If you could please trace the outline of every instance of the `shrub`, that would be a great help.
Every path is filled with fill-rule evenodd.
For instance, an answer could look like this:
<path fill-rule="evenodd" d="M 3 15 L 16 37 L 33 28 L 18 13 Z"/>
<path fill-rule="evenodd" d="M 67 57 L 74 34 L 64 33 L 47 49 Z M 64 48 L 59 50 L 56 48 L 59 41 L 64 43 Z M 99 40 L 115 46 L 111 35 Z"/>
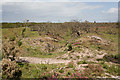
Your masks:
<path fill-rule="evenodd" d="M 69 62 L 68 64 L 68 68 L 73 68 L 74 67 L 74 63 L 73 62 Z"/>
<path fill-rule="evenodd" d="M 64 73 L 64 70 L 62 69 L 58 71 L 61 73 Z"/>
<path fill-rule="evenodd" d="M 67 74 L 67 76 L 72 74 L 70 73 L 72 72 L 67 72 L 66 76 Z"/>
<path fill-rule="evenodd" d="M 88 78 L 87 75 L 86 75 L 83 73 L 76 72 L 74 73 L 68 72 L 66 76 L 70 76 L 68 77 L 73 79 L 71 80 L 76 80 L 77 77 L 79 80 L 81 80 L 81 78 L 84 78 L 86 80 L 85 78 Z"/>
<path fill-rule="evenodd" d="M 107 64 L 103 63 L 103 68 L 108 69 L 108 68 Z"/>
<path fill-rule="evenodd" d="M 26 29 L 25 27 L 22 31 L 22 37 L 24 37 L 24 33 L 26 30 Z"/>
<path fill-rule="evenodd" d="M 14 37 L 10 37 L 10 41 L 15 41 L 16 38 Z"/>
<path fill-rule="evenodd" d="M 103 61 L 103 59 L 99 58 L 100 59 L 95 59 L 98 61 Z"/>
<path fill-rule="evenodd" d="M 84 60 L 83 61 L 79 61 L 77 62 L 78 66 L 80 64 L 86 64 L 88 63 Z"/>
<path fill-rule="evenodd" d="M 71 51 L 72 49 L 72 45 L 70 43 L 68 46 L 68 51 Z"/>
<path fill-rule="evenodd" d="M 22 43 L 19 39 L 18 44 L 19 48 L 22 44 Z"/>
<path fill-rule="evenodd" d="M 28 51 L 31 49 L 27 48 L 27 52 Z"/>
<path fill-rule="evenodd" d="M 112 55 L 113 54 L 109 55 L 106 55 L 102 58 L 105 60 L 109 62 L 110 61 L 116 63 L 120 63 L 119 60 L 120 62 L 120 54 Z"/>
<path fill-rule="evenodd" d="M 86 72 L 86 75 L 93 76 L 101 76 L 104 72 L 103 67 L 102 69 L 101 65 L 97 64 L 99 65 L 96 65 L 88 64 L 88 68 L 85 68 L 84 72 Z"/>
<path fill-rule="evenodd" d="M 76 56 L 77 59 L 81 58 L 79 57 L 81 56 Z"/>
<path fill-rule="evenodd" d="M 50 55 L 52 55 L 52 53 L 47 54 Z"/>
<path fill-rule="evenodd" d="M 41 68 L 44 70 L 48 69 L 47 68 L 47 67 L 44 63 Z"/>
<path fill-rule="evenodd" d="M 17 66 L 17 65 L 15 61 L 10 61 L 7 59 L 3 59 L 2 70 L 2 74 L 3 76 L 1 77 L 6 78 L 15 78 L 13 79 L 17 78 L 21 78 L 20 77 L 22 74 L 21 69 L 20 71 L 18 67 Z"/>
<path fill-rule="evenodd" d="M 4 43 L 3 44 L 2 48 L 3 54 L 4 57 L 2 58 L 6 58 L 9 59 L 7 58 L 11 59 L 11 61 L 15 60 L 15 57 L 19 57 L 17 56 L 20 52 L 18 46 L 16 46 L 16 41 L 12 41 L 8 40 Z"/>

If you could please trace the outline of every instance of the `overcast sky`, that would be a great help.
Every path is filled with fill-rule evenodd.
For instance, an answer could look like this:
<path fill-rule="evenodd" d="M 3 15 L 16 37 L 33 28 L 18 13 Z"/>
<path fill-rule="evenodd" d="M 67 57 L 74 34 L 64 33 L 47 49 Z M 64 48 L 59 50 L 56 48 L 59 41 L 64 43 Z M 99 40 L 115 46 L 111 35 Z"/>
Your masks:
<path fill-rule="evenodd" d="M 92 21 L 109 22 L 118 21 L 118 0 L 104 0 L 104 1 L 110 1 L 112 2 L 100 2 L 101 1 L 103 1 L 103 0 L 97 0 L 99 2 L 94 2 L 96 0 L 93 0 L 93 2 L 92 2 L 86 2 L 91 0 L 84 0 L 84 1 L 85 2 L 72 2 L 73 0 L 61 0 L 63 2 L 56 2 L 59 0 L 45 0 L 51 2 L 42 2 L 44 0 L 29 0 L 29 3 L 28 0 L 4 0 L 2 6 L 2 10 L 0 10 L 0 15 L 2 12 L 2 21 L 5 22 L 16 22 L 20 21 L 21 22 L 27 19 L 31 20 L 29 21 L 44 22 L 49 22 L 47 21 L 54 22 L 63 22 L 70 21 L 74 19 L 83 21 L 85 20 Z M 75 0 L 73 1 L 83 1 L 83 0 Z M 42 1 L 41 2 L 37 2 L 40 1 Z M 67 2 L 64 2 L 65 1 Z"/>
<path fill-rule="evenodd" d="M 120 0 L 3 0 L 3 2 L 34 2 L 32 1 L 37 2 L 92 2 L 90 1 L 95 2 L 118 2 Z"/>

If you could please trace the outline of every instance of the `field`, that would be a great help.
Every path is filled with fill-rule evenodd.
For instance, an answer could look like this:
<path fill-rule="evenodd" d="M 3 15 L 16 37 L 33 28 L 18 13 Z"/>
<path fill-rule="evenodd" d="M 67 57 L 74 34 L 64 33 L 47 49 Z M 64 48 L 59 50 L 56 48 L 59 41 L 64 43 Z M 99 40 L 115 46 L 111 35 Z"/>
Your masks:
<path fill-rule="evenodd" d="M 118 32 L 119 26 L 118 28 L 118 23 L 102 23 L 78 22 L 53 23 L 32 23 L 28 22 L 30 23 L 2 23 L 2 40 L 3 48 L 2 46 L 4 62 L 2 72 L 3 70 L 3 74 L 2 77 L 5 78 L 51 78 L 102 78 L 104 77 L 109 78 L 117 78 L 120 74 L 120 56 L 118 53 L 118 46 L 119 42 L 118 35 L 119 37 Z M 10 72 L 6 72 L 5 70 L 6 68 L 10 68 L 12 67 L 12 70 Z M 17 65 L 15 66 L 11 66 L 12 63 Z M 18 77 L 14 76 L 15 73 Z M 6 63 L 9 62 L 9 65 Z"/>

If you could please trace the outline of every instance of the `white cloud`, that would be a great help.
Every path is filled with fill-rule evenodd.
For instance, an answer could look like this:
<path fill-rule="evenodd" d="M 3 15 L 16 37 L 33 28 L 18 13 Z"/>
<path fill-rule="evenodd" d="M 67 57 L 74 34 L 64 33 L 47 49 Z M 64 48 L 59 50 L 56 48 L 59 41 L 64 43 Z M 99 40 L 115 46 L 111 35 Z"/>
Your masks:
<path fill-rule="evenodd" d="M 2 2 L 69 2 L 71 0 L 5 0 Z"/>
<path fill-rule="evenodd" d="M 106 11 L 101 11 L 104 13 L 117 13 L 118 12 L 118 8 L 110 8 L 110 9 Z"/>
<path fill-rule="evenodd" d="M 0 10 L 0 14 L 2 12 L 1 8 Z"/>
<path fill-rule="evenodd" d="M 29 14 L 33 13 L 35 13 L 31 15 L 33 15 L 38 13 L 42 16 L 51 15 L 55 14 L 57 16 L 74 16 L 80 13 L 81 14 L 82 14 L 81 11 L 84 10 L 91 10 L 103 7 L 104 6 L 98 5 L 89 5 L 85 3 L 78 3 L 74 2 L 76 3 L 4 3 L 3 6 L 3 10 L 7 11 L 7 12 L 11 13 L 11 12 L 16 14 L 23 13 L 21 14 L 26 13 L 24 14 L 29 13 Z"/>
<path fill-rule="evenodd" d="M 119 2 L 119 0 L 99 0 L 97 1 L 104 2 Z"/>
<path fill-rule="evenodd" d="M 89 0 L 3 0 L 3 2 L 118 2 L 120 0 L 91 0 L 93 1 Z"/>
<path fill-rule="evenodd" d="M 101 20 L 101 21 L 105 19 L 103 18 L 107 16 L 102 15 L 104 14 L 100 14 L 98 13 L 102 11 L 101 10 L 107 5 L 99 4 L 94 4 L 94 5 L 90 3 L 74 2 L 59 2 L 61 3 L 55 2 L 45 2 L 41 3 L 33 2 L 26 2 L 28 3 L 24 2 L 25 3 L 21 2 L 17 3 L 18 2 L 14 2 L 8 3 L 10 2 L 5 2 L 1 5 L 3 5 L 3 12 L 2 10 L 3 16 L 3 21 L 21 21 L 27 19 L 29 19 L 31 21 L 58 21 L 56 20 L 65 21 L 69 21 L 73 19 L 91 20 L 92 22 L 92 20 L 97 21 Z M 108 17 L 111 15 L 107 15 L 109 16 L 104 20 L 117 20 L 116 19 L 115 15 L 110 18 Z M 97 12 L 98 10 L 99 12 Z M 114 16 L 114 19 L 113 18 Z"/>

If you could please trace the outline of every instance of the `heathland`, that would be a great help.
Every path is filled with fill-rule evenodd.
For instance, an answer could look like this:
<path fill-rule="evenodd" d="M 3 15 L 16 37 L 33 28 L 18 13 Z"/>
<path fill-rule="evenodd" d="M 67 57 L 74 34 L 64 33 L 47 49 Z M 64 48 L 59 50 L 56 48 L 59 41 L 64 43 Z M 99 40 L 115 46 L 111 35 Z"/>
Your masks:
<path fill-rule="evenodd" d="M 54 23 L 35 23 L 31 22 L 21 23 L 17 22 L 19 23 L 2 23 L 2 53 L 3 57 L 2 72 L 2 77 L 5 78 L 96 78 L 100 77 L 100 78 L 104 77 L 111 78 L 117 78 L 120 74 L 120 56 L 118 53 L 118 46 L 119 42 L 118 33 L 119 26 L 118 28 L 119 23 L 99 23 L 93 22 L 95 23 L 85 22 L 76 22 Z"/>

